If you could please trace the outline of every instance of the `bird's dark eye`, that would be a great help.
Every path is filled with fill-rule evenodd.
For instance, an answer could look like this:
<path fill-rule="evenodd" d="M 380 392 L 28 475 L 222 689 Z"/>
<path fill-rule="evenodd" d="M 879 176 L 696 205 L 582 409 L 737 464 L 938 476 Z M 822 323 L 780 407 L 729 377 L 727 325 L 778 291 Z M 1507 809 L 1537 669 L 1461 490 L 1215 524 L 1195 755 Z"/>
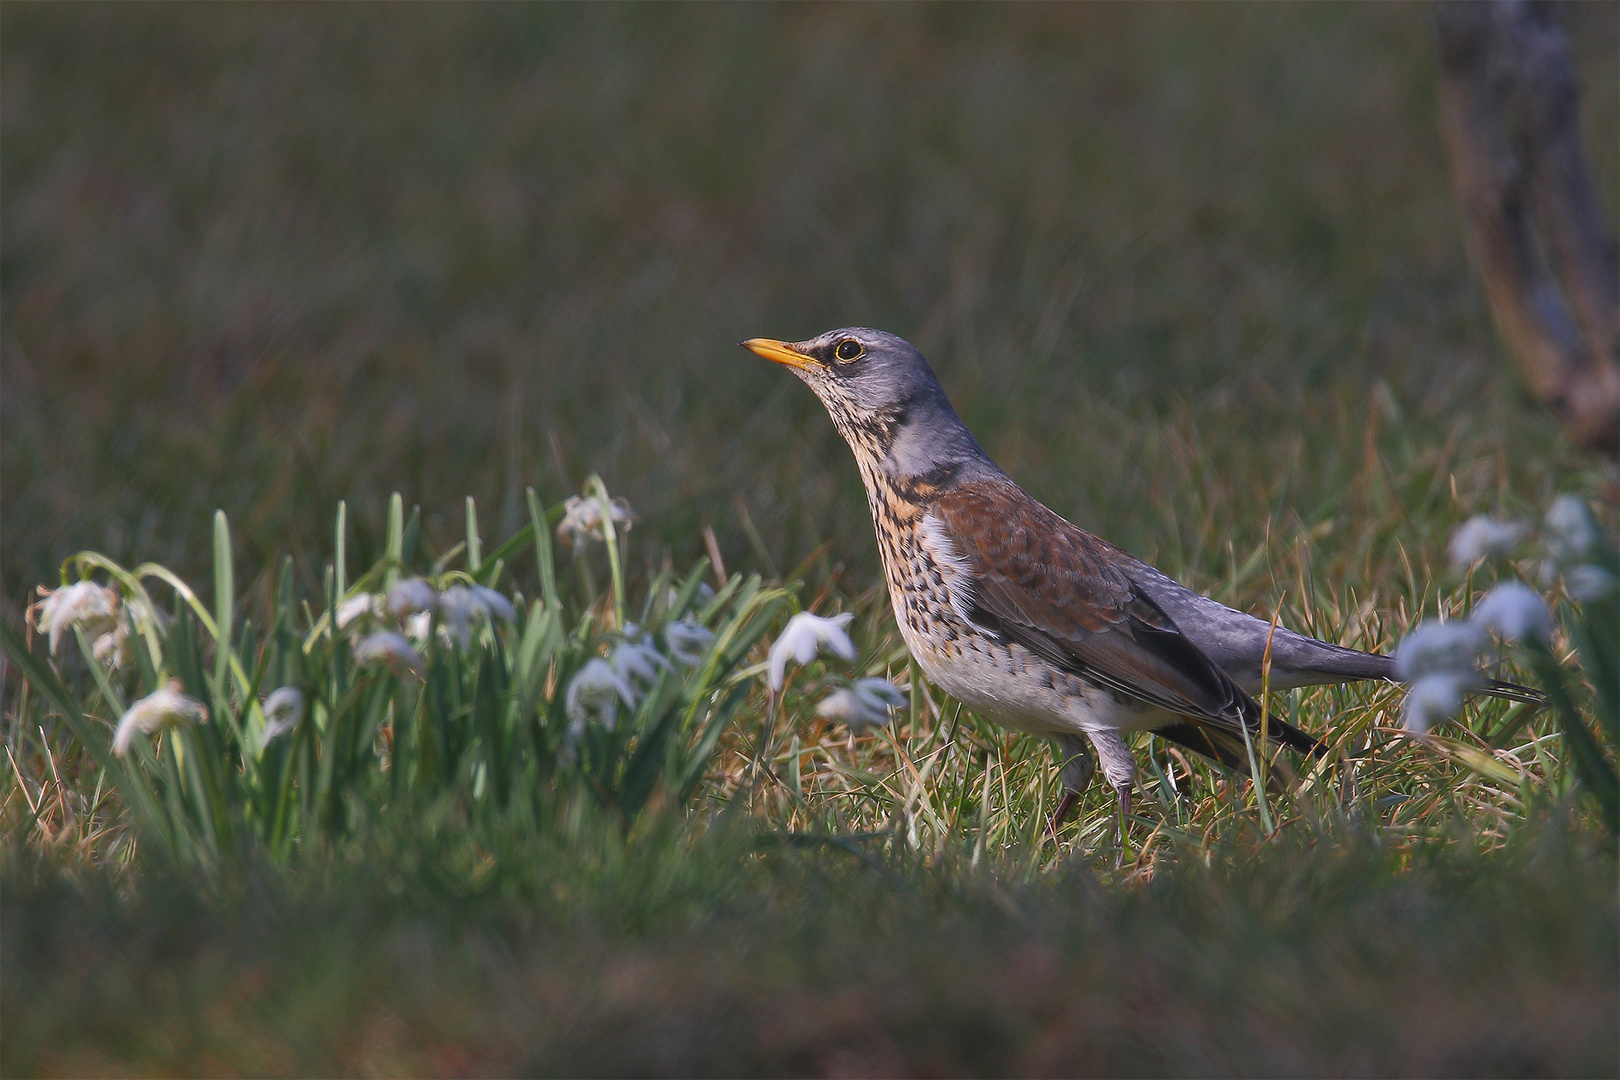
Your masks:
<path fill-rule="evenodd" d="M 847 363 L 856 360 L 864 354 L 864 348 L 859 342 L 853 339 L 845 339 L 840 341 L 834 350 L 834 354 L 839 361 Z"/>

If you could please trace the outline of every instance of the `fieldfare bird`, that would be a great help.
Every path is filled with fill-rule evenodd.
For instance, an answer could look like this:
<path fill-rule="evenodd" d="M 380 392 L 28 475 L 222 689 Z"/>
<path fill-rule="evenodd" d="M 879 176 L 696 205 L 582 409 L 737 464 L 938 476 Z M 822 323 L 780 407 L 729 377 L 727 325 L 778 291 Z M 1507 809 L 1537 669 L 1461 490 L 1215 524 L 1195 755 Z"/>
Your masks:
<path fill-rule="evenodd" d="M 796 344 L 757 337 L 741 345 L 790 369 L 815 392 L 853 453 L 865 486 L 896 621 L 913 658 L 932 682 L 986 718 L 1056 742 L 1065 792 L 1052 822 L 1058 827 L 1096 771 L 1088 740 L 1126 818 L 1137 765 L 1122 733 L 1145 729 L 1232 768 L 1246 761 L 1244 731 L 1258 737 L 1263 662 L 1270 634 L 1269 686 L 1276 689 L 1365 680 L 1396 681 L 1393 658 L 1315 640 L 1223 605 L 1183 586 L 1161 572 L 1060 517 L 1021 489 L 992 461 L 956 413 L 925 359 L 908 341 L 869 328 L 844 328 Z M 1295 751 L 1318 755 L 1326 749 L 1309 734 L 1273 716 L 1266 725 L 1271 741 Z M 1483 692 L 1523 700 L 1540 700 L 1524 687 L 1493 680 Z"/>

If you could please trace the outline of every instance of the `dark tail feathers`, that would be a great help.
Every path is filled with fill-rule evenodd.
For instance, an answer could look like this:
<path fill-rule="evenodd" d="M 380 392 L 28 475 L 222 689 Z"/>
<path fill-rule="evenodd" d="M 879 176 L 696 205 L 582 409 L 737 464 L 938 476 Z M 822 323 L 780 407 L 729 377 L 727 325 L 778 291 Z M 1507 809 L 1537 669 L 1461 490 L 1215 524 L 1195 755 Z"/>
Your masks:
<path fill-rule="evenodd" d="M 1182 720 L 1158 729 L 1154 733 L 1230 768 L 1242 770 L 1247 768 L 1246 752 L 1240 733 Z M 1328 745 L 1299 728 L 1275 717 L 1268 717 L 1267 728 L 1271 741 L 1296 752 L 1318 758 L 1325 756 L 1330 751 Z M 1491 696 L 1522 703 L 1538 709 L 1547 705 L 1545 696 L 1531 688 L 1507 681 L 1492 679 L 1478 692 Z"/>
<path fill-rule="evenodd" d="M 1154 733 L 1230 768 L 1244 770 L 1248 769 L 1247 754 L 1241 733 L 1230 730 L 1182 720 L 1154 729 Z M 1267 728 L 1270 741 L 1300 753 L 1320 758 L 1328 753 L 1327 745 L 1306 732 L 1277 718 L 1268 718 Z"/>
<path fill-rule="evenodd" d="M 1480 692 L 1487 695 L 1527 704 L 1539 709 L 1546 706 L 1547 702 L 1545 695 L 1531 688 L 1503 680 L 1491 679 Z"/>

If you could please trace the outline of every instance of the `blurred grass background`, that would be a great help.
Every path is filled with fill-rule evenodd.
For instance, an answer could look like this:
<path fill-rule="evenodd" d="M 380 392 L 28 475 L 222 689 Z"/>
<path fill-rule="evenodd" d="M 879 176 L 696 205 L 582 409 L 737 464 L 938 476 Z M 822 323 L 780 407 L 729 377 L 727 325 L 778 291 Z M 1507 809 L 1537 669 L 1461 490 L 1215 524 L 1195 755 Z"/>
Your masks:
<path fill-rule="evenodd" d="M 1544 495 L 1570 460 L 1551 424 L 1523 404 L 1466 261 L 1435 120 L 1433 47 L 1423 7 L 1398 5 L 917 7 L 715 6 L 148 7 L 7 5 L 0 49 L 3 412 L 4 592 L 11 604 L 81 546 L 192 570 L 206 564 L 208 512 L 226 508 L 255 567 L 283 552 L 326 552 L 330 507 L 343 496 L 374 541 L 389 490 L 423 505 L 430 536 L 449 544 L 466 494 L 516 527 L 525 483 L 558 497 L 595 468 L 682 561 L 699 553 L 699 525 L 713 522 L 729 559 L 755 562 L 734 501 L 740 496 L 783 570 L 826 540 L 864 583 L 877 577 L 859 479 L 811 395 L 733 345 L 756 333 L 797 339 L 839 324 L 881 325 L 917 341 L 994 457 L 1057 510 L 1191 576 L 1222 568 L 1206 537 L 1256 541 L 1262 499 L 1314 520 L 1351 477 L 1375 400 L 1400 409 L 1404 437 L 1432 450 L 1465 439 L 1457 481 L 1464 502 Z M 1594 167 L 1611 208 L 1617 192 L 1616 6 L 1578 3 L 1565 11 L 1583 71 Z"/>
<path fill-rule="evenodd" d="M 1408 860 L 1353 840 L 1330 858 L 1291 846 L 1239 873 L 1190 864 L 1138 891 L 1103 888 L 1073 864 L 1041 880 L 1016 880 L 950 862 L 932 868 L 896 866 L 905 886 L 834 853 L 758 854 L 732 843 L 638 849 L 611 867 L 551 848 L 526 866 L 524 883 L 498 879 L 469 894 L 432 867 L 440 851 L 376 848 L 367 862 L 301 881 L 251 875 L 200 895 L 195 883 L 151 878 L 132 897 L 105 873 L 41 874 L 30 852 L 4 881 L 0 945 L 32 978 L 6 987 L 8 1075 L 624 1076 L 629 1075 L 1131 1075 L 1568 1076 L 1613 1074 L 1617 917 L 1613 886 L 1555 834 L 1524 842 L 1486 867 L 1433 847 Z"/>
<path fill-rule="evenodd" d="M 798 339 L 844 323 L 883 326 L 919 343 L 990 453 L 1053 508 L 1229 601 L 1256 608 L 1352 643 L 1388 648 L 1419 610 L 1466 603 L 1471 587 L 1441 568 L 1445 536 L 1473 511 L 1532 512 L 1560 490 L 1595 496 L 1612 527 L 1614 482 L 1523 398 L 1467 262 L 1436 120 L 1434 51 L 1425 8 L 1412 5 L 69 6 L 0 6 L 0 590 L 10 619 L 71 552 L 87 547 L 209 580 L 211 511 L 230 514 L 241 584 L 265 597 L 276 560 L 291 553 L 303 595 L 317 593 L 337 499 L 348 499 L 358 566 L 378 557 L 388 492 L 422 506 L 430 551 L 455 544 L 470 494 L 498 540 L 523 523 L 526 484 L 554 503 L 596 470 L 640 512 L 631 564 L 691 563 L 712 523 L 730 568 L 787 571 L 827 545 L 808 576 L 860 611 L 862 644 L 891 650 L 866 506 L 848 455 L 811 394 L 733 343 L 754 334 Z M 881 873 L 845 854 L 764 854 L 733 836 L 554 852 L 511 837 L 512 861 L 385 836 L 304 876 L 181 881 L 39 850 L 10 790 L 3 890 L 3 1073 L 1184 1072 L 1613 1073 L 1616 966 L 1613 866 L 1560 831 L 1569 809 L 1448 802 L 1457 773 L 1390 739 L 1432 815 L 1405 820 L 1398 790 L 1366 835 L 1322 828 L 1241 865 L 1186 865 L 1162 843 L 1160 872 L 1093 883 L 1077 857 L 1023 857 L 1047 764 L 1040 747 L 1003 740 L 1022 790 L 997 811 L 1006 851 L 897 854 Z M 1620 220 L 1620 5 L 1562 8 L 1583 75 L 1589 149 L 1612 220 Z M 1325 690 L 1310 698 L 1312 729 L 1394 706 L 1394 693 Z M 1109 823 L 1100 788 L 1087 811 L 1097 839 Z M 889 812 L 877 798 L 843 820 Z"/>

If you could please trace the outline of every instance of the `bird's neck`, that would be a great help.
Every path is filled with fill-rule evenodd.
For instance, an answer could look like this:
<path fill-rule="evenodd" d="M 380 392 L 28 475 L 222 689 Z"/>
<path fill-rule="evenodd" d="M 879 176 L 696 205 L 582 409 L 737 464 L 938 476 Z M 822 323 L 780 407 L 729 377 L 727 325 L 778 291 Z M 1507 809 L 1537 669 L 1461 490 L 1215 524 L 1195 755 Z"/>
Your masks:
<path fill-rule="evenodd" d="M 839 422 L 839 427 L 854 454 L 875 513 L 880 503 L 897 512 L 908 506 L 918 512 L 936 496 L 964 481 L 1004 476 L 963 423 L 942 393 L 918 396 L 910 401 L 862 418 L 861 422 Z"/>

